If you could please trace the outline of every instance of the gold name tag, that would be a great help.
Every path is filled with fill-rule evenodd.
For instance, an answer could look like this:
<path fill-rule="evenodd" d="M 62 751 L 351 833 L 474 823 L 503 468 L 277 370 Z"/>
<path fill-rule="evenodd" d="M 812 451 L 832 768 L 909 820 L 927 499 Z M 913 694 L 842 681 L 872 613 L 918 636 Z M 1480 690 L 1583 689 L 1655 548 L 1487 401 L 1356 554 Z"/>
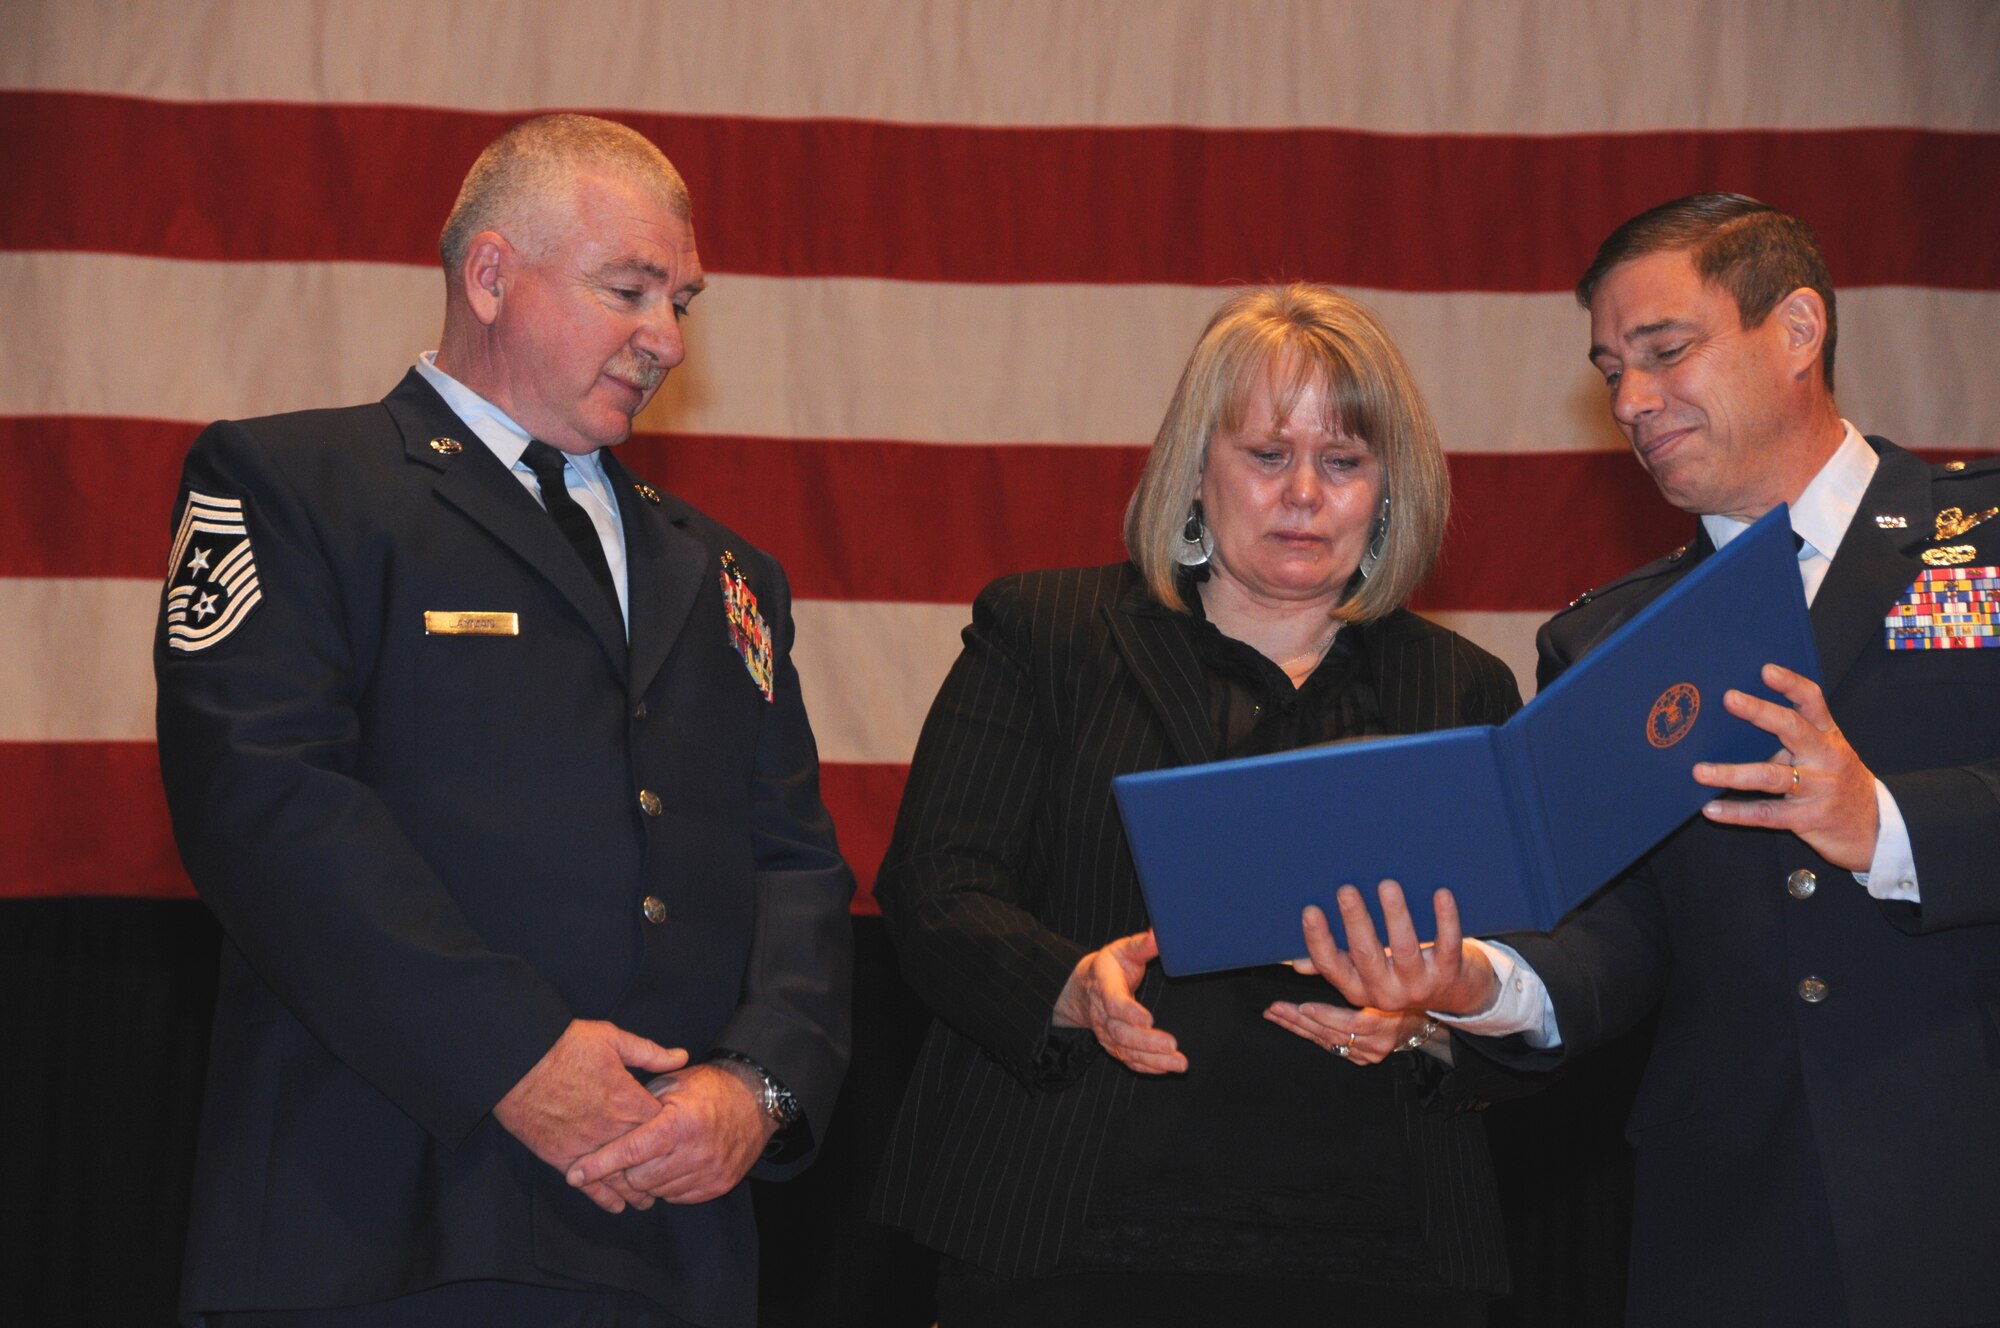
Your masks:
<path fill-rule="evenodd" d="M 501 636 L 511 637 L 519 635 L 518 614 L 511 612 L 426 611 L 423 616 L 426 634 L 440 635 Z"/>

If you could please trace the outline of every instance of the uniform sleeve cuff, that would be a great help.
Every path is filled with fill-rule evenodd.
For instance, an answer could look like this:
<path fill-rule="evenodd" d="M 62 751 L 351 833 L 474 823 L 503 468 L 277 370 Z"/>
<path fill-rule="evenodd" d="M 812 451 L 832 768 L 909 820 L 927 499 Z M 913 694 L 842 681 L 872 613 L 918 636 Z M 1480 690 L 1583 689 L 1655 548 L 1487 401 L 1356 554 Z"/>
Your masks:
<path fill-rule="evenodd" d="M 1856 880 L 1877 900 L 1920 903 L 1914 856 L 1907 824 L 1892 794 L 1879 778 L 1874 781 L 1878 820 L 1878 830 L 1869 869 L 1866 873 L 1853 873 Z"/>
<path fill-rule="evenodd" d="M 1464 944 L 1478 948 L 1488 957 L 1500 989 L 1494 1001 L 1487 1009 L 1468 1015 L 1454 1015 L 1433 1010 L 1425 1013 L 1454 1028 L 1473 1035 L 1496 1037 L 1522 1035 L 1529 1046 L 1543 1050 L 1561 1045 L 1552 1002 L 1544 982 L 1519 954 L 1502 943 L 1468 938 Z"/>

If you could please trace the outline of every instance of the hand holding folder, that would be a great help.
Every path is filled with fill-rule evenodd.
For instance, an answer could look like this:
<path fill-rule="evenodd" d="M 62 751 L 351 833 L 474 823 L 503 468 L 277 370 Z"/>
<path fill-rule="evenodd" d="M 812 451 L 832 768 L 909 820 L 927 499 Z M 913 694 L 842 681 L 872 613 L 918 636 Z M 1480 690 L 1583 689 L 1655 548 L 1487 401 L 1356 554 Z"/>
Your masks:
<path fill-rule="evenodd" d="M 1329 919 L 1316 905 L 1306 908 L 1303 927 L 1310 968 L 1324 977 L 1353 1005 L 1403 1010 L 1430 1010 L 1453 1014 L 1474 1014 L 1490 1007 L 1499 993 L 1494 972 L 1480 949 L 1464 947 L 1455 900 L 1449 890 L 1439 889 L 1433 897 L 1437 931 L 1435 944 L 1422 944 L 1399 884 L 1386 880 L 1379 885 L 1379 903 L 1387 929 L 1378 934 L 1360 889 L 1347 885 L 1338 892 L 1338 911 L 1349 947 L 1343 951 L 1334 939 Z"/>
<path fill-rule="evenodd" d="M 1733 690 L 1724 695 L 1728 712 L 1754 724 L 1784 744 L 1770 760 L 1737 764 L 1697 763 L 1692 776 L 1703 786 L 1779 795 L 1752 801 L 1716 798 L 1701 811 L 1717 822 L 1790 830 L 1806 840 L 1823 858 L 1859 872 L 1871 864 L 1877 830 L 1874 779 L 1835 726 L 1817 682 L 1779 666 L 1766 664 L 1760 679 L 1791 704 L 1785 707 Z M 1458 907 L 1450 890 L 1441 888 L 1433 895 L 1436 943 L 1422 945 L 1399 883 L 1385 880 L 1378 886 L 1380 933 L 1360 890 L 1346 885 L 1337 892 L 1338 916 L 1347 945 L 1343 951 L 1326 914 L 1316 905 L 1306 906 L 1301 926 L 1309 959 L 1297 966 L 1324 976 L 1351 1003 L 1470 1016 L 1491 1008 L 1500 991 L 1484 951 L 1463 946 Z"/>
<path fill-rule="evenodd" d="M 1697 763 L 1693 773 L 1697 783 L 1713 788 L 1774 795 L 1760 799 L 1716 799 L 1702 808 L 1705 815 L 1720 823 L 1786 830 L 1795 834 L 1824 859 L 1851 871 L 1866 872 L 1872 863 L 1879 825 L 1874 778 L 1836 726 L 1819 686 L 1813 680 L 1776 665 L 1766 665 L 1761 680 L 1791 705 L 1787 707 L 1734 691 L 1724 698 L 1730 713 L 1771 734 L 1783 745 L 1768 761 L 1737 764 Z"/>
<path fill-rule="evenodd" d="M 1435 935 L 1432 895 L 1440 886 L 1453 891 L 1462 928 L 1470 934 L 1547 929 L 1709 801 L 1693 766 L 1765 761 L 1774 748 L 1772 735 L 1724 707 L 1723 694 L 1733 689 L 1785 706 L 1761 675 L 1772 661 L 1809 680 L 1819 671 L 1786 511 L 1782 505 L 1679 579 L 1504 725 L 1463 728 L 1121 776 L 1113 785 L 1168 973 L 1177 975 L 1282 961 L 1299 954 L 1298 920 L 1305 905 L 1332 906 L 1338 885 L 1395 879 L 1406 885 L 1417 935 Z"/>

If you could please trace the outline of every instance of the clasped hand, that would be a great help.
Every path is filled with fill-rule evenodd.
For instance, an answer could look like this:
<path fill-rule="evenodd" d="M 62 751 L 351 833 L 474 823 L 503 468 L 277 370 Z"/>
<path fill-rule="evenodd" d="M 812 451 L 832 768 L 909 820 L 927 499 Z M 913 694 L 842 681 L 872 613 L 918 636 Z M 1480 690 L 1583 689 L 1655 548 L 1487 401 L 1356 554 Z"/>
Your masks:
<path fill-rule="evenodd" d="M 570 1182 L 608 1212 L 648 1208 L 657 1200 L 694 1204 L 721 1196 L 739 1182 L 760 1155 L 774 1128 L 761 1109 L 757 1093 L 731 1063 L 689 1065 L 685 1050 L 665 1048 L 607 1022 L 578 1020 L 494 1108 L 495 1119 L 542 1160 L 562 1171 Z M 659 1075 L 652 1091 L 635 1079 L 627 1066 Z"/>

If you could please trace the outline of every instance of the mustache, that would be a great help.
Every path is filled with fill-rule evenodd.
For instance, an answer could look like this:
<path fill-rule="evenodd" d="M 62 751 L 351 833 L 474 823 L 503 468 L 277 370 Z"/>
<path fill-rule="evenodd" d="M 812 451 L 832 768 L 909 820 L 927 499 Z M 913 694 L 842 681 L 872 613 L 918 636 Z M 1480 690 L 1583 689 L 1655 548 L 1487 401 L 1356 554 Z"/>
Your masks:
<path fill-rule="evenodd" d="M 606 365 L 605 371 L 608 375 L 630 383 L 645 391 L 651 391 L 658 387 L 668 373 L 666 367 L 646 357 L 626 352 L 619 355 Z"/>

